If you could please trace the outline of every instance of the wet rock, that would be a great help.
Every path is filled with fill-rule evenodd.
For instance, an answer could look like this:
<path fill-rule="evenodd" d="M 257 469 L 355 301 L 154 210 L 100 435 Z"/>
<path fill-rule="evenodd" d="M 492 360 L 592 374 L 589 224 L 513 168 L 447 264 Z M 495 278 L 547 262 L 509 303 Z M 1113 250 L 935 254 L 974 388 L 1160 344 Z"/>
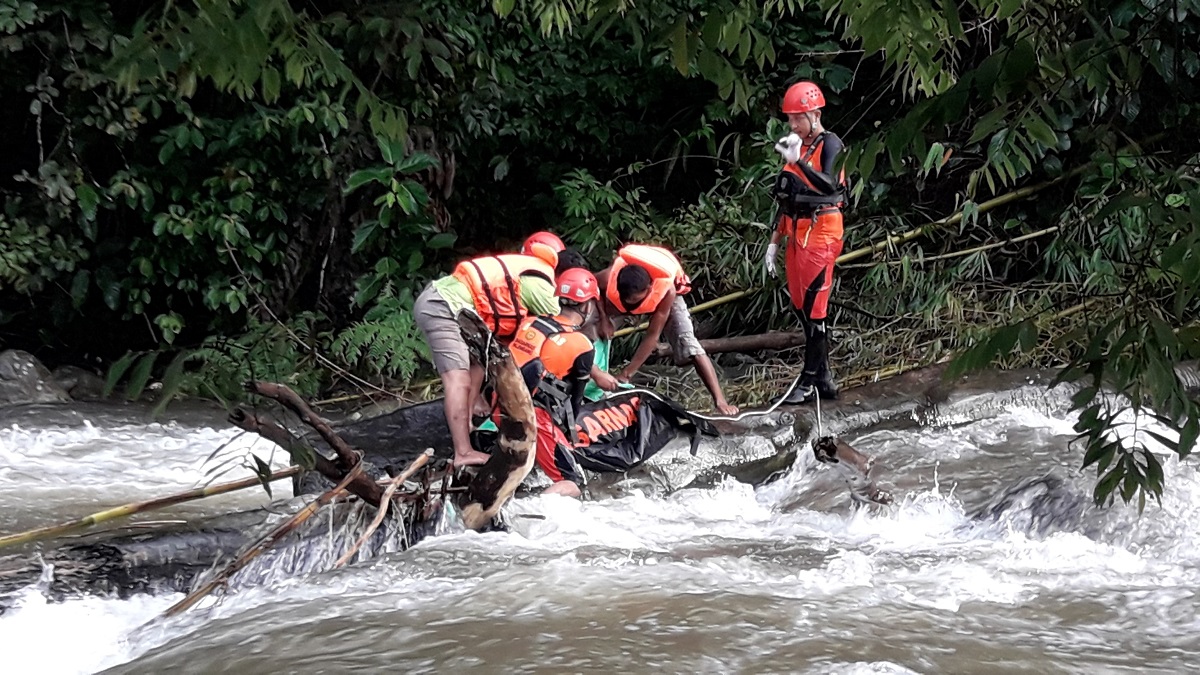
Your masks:
<path fill-rule="evenodd" d="M 21 350 L 7 350 L 0 353 L 0 405 L 31 403 L 69 402 L 72 398 L 64 389 L 53 381 L 50 371 L 33 355 Z"/>
<path fill-rule="evenodd" d="M 104 392 L 105 384 L 103 379 L 98 375 L 80 367 L 67 365 L 59 367 L 54 370 L 51 376 L 52 381 L 68 393 L 71 398 L 76 401 L 100 401 L 105 399 Z"/>

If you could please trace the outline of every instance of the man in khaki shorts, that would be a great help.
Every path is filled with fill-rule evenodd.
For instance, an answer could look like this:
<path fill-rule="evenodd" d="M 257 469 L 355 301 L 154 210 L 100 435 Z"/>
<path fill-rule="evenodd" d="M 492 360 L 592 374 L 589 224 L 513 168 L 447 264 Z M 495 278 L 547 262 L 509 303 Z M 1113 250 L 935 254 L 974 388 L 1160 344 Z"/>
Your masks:
<path fill-rule="evenodd" d="M 460 310 L 471 309 L 477 313 L 499 341 L 506 344 L 512 339 L 521 321 L 528 315 L 557 315 L 560 310 L 554 284 L 557 253 L 551 247 L 535 246 L 530 249 L 533 255 L 509 254 L 482 257 L 460 262 L 452 274 L 431 282 L 418 297 L 414 305 L 414 318 L 426 339 L 445 392 L 444 409 L 454 448 L 454 466 L 482 465 L 490 456 L 474 449 L 470 442 L 471 408 L 480 391 L 484 375 L 482 367 L 471 363 L 468 348 L 456 319 Z"/>
<path fill-rule="evenodd" d="M 615 375 L 617 380 L 627 382 L 652 354 L 660 336 L 665 335 L 672 348 L 675 362 L 680 365 L 691 362 L 713 398 L 716 409 L 723 415 L 735 415 L 739 409 L 726 401 L 713 364 L 695 336 L 693 323 L 682 295 L 690 291 L 690 281 L 676 257 L 664 248 L 634 244 L 621 248 L 611 268 L 596 274 L 602 298 L 599 337 L 609 340 L 619 324 L 633 323 L 648 315 L 649 327 L 629 364 Z"/>

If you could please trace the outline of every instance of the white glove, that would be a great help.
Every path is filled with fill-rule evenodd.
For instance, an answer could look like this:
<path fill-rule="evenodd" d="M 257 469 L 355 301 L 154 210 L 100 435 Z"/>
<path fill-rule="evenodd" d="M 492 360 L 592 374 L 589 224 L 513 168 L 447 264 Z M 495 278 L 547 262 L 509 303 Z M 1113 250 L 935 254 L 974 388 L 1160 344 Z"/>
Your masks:
<path fill-rule="evenodd" d="M 777 244 L 773 243 L 770 243 L 767 248 L 766 254 L 764 259 L 764 263 L 767 273 L 774 279 L 777 275 L 776 260 L 778 248 Z"/>
<path fill-rule="evenodd" d="M 786 162 L 794 164 L 798 162 L 800 157 L 801 139 L 796 133 L 792 133 L 778 140 L 774 147 L 782 156 Z"/>

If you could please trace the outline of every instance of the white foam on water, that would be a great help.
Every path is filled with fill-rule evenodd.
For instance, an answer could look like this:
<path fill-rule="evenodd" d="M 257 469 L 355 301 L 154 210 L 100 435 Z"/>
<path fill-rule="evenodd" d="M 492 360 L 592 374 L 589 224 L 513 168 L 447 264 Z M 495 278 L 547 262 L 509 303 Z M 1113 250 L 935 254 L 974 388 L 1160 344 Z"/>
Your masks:
<path fill-rule="evenodd" d="M 1038 539 L 1001 528 L 974 525 L 954 489 L 953 476 L 941 475 L 930 489 L 901 495 L 890 509 L 825 512 L 810 509 L 780 510 L 784 497 L 814 480 L 805 465 L 760 491 L 729 479 L 708 490 L 683 490 L 661 499 L 638 494 L 593 503 L 546 495 L 512 502 L 505 510 L 514 531 L 485 534 L 458 532 L 426 540 L 408 552 L 353 568 L 236 593 L 137 635 L 130 633 L 180 597 L 138 597 L 125 601 L 84 597 L 50 605 L 35 590 L 26 591 L 16 609 L 0 618 L 0 647 L 6 654 L 35 653 L 40 673 L 89 672 L 135 658 L 160 645 L 201 639 L 218 625 L 252 632 L 260 615 L 289 616 L 298 630 L 344 611 L 383 612 L 396 610 L 468 612 L 476 616 L 541 616 L 554 611 L 555 604 L 627 593 L 707 594 L 716 593 L 831 604 L 852 613 L 883 607 L 956 614 L 969 602 L 1016 608 L 1048 595 L 1148 594 L 1135 618 L 1137 630 L 1172 635 L 1198 623 L 1193 615 L 1177 617 L 1179 602 L 1189 603 L 1200 580 L 1200 545 L 1193 525 L 1200 516 L 1200 478 L 1189 462 L 1166 461 L 1167 494 L 1138 520 L 1096 540 L 1075 532 L 1060 532 Z M 1013 429 L 1033 429 L 1047 438 L 1073 434 L 1071 417 L 1016 407 L 994 418 L 952 426 L 865 435 L 857 440 L 893 452 L 927 452 L 931 472 L 942 462 L 970 462 L 979 449 L 1003 443 Z M 128 477 L 130 487 L 163 486 L 179 480 L 231 432 L 152 426 L 121 430 L 143 473 Z M 68 481 L 81 465 L 56 455 L 111 437 L 108 429 L 0 432 L 0 455 L 15 452 L 13 443 L 34 448 L 30 455 Z M 829 664 L 821 673 L 913 673 L 887 660 Z M 82 454 L 84 466 L 101 468 L 124 451 L 93 448 Z M 24 484 L 0 473 L 0 496 Z M 1056 468 L 1076 469 L 1078 454 L 1062 458 Z M 1142 418 L 1140 433 L 1151 443 L 1147 430 L 1164 431 Z M 57 649 L 65 636 L 79 636 L 71 650 Z M 809 630 L 805 612 L 798 612 L 794 626 Z M 529 593 L 531 576 L 545 592 Z M 170 452 L 160 451 L 167 440 L 175 444 Z"/>
<path fill-rule="evenodd" d="M 41 673 L 45 675 L 63 675 L 91 673 L 128 661 L 137 654 L 124 649 L 127 637 L 146 621 L 184 596 L 180 594 L 160 596 L 136 595 L 126 600 L 96 597 L 72 598 L 60 603 L 49 603 L 39 590 L 31 588 L 21 593 L 14 608 L 0 618 L 0 653 L 4 654 L 5 671 L 13 673 Z"/>
<path fill-rule="evenodd" d="M 0 514 L 0 525 L 7 522 L 13 531 L 33 525 L 21 516 L 30 503 L 46 504 L 59 520 L 130 502 L 153 498 L 210 484 L 252 477 L 251 452 L 278 469 L 289 465 L 287 454 L 268 441 L 232 428 L 192 427 L 172 422 L 108 427 L 88 422 L 80 426 L 26 428 L 16 425 L 0 430 Z M 223 511 L 235 507 L 259 506 L 271 500 L 261 488 L 252 488 L 198 502 L 193 506 L 175 508 Z M 275 497 L 290 495 L 289 483 L 283 481 L 272 484 Z"/>

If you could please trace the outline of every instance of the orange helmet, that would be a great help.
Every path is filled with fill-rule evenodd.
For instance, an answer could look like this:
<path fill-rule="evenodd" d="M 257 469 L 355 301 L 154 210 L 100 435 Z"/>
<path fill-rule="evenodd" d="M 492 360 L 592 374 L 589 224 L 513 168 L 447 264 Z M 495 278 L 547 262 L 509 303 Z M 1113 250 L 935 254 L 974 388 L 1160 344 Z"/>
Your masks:
<path fill-rule="evenodd" d="M 542 244 L 550 247 L 556 254 L 565 250 L 565 243 L 556 235 L 547 231 L 540 231 L 529 236 L 524 242 L 522 246 L 521 253 L 527 255 L 533 255 L 532 245 L 536 244 Z"/>
<path fill-rule="evenodd" d="M 583 268 L 570 268 L 558 276 L 556 293 L 557 297 L 581 303 L 591 300 L 599 300 L 598 282 L 593 273 Z"/>
<path fill-rule="evenodd" d="M 790 86 L 783 97 L 782 112 L 786 114 L 792 114 L 812 112 L 825 106 L 825 99 L 821 90 L 814 82 L 802 81 Z"/>

